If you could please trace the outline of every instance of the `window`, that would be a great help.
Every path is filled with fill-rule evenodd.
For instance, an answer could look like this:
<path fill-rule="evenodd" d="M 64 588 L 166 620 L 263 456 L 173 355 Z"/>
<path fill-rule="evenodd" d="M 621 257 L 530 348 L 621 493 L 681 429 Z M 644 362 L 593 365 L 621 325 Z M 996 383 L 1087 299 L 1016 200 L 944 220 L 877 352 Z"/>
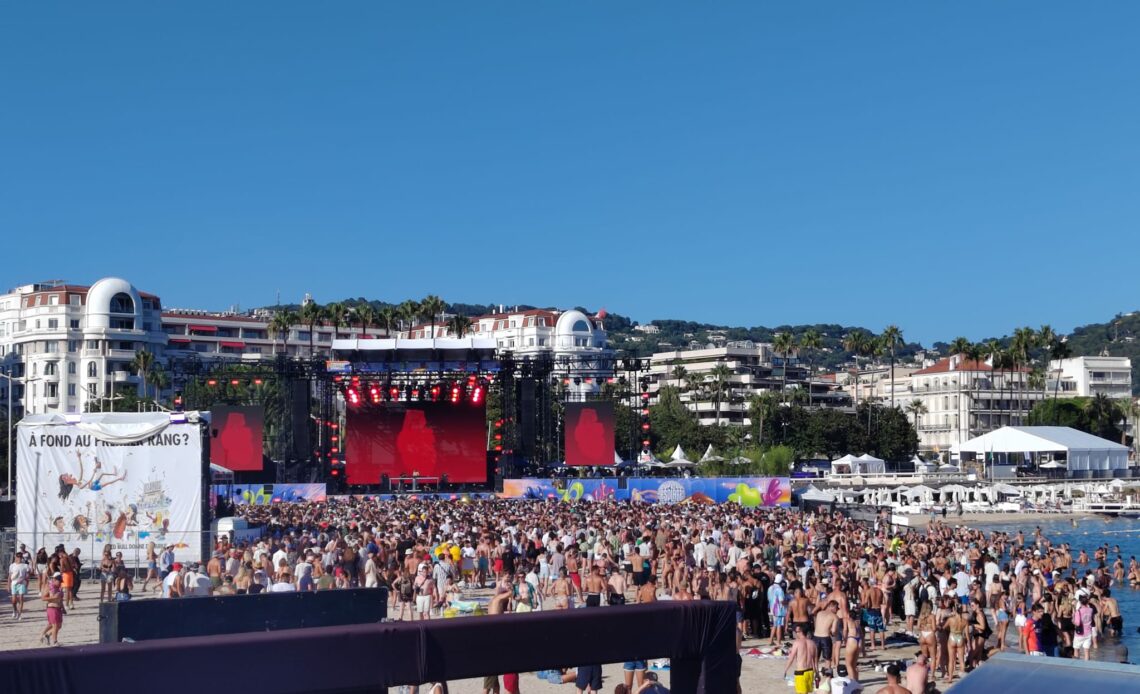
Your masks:
<path fill-rule="evenodd" d="M 75 375 L 77 371 L 77 364 L 74 362 L 68 362 L 68 374 Z"/>
<path fill-rule="evenodd" d="M 100 349 L 100 345 L 98 340 L 88 340 L 86 343 L 86 349 L 91 350 L 96 350 L 96 351 Z"/>
<path fill-rule="evenodd" d="M 69 304 L 73 306 L 80 306 L 82 301 L 82 297 L 76 294 L 69 295 Z"/>
<path fill-rule="evenodd" d="M 86 389 L 88 397 L 99 397 L 99 392 L 98 383 L 93 381 L 88 383 Z"/>
<path fill-rule="evenodd" d="M 58 305 L 59 303 L 59 296 L 57 295 L 51 295 L 49 299 L 49 305 L 54 306 Z"/>
<path fill-rule="evenodd" d="M 74 319 L 70 320 L 70 328 L 73 329 L 79 329 L 80 327 L 80 321 L 77 319 Z"/>
<path fill-rule="evenodd" d="M 119 293 L 112 298 L 110 304 L 110 311 L 113 313 L 135 313 L 133 298 L 129 294 L 123 293 Z"/>
<path fill-rule="evenodd" d="M 70 382 L 68 385 L 68 393 L 67 393 L 69 397 L 76 397 L 76 384 Z"/>
<path fill-rule="evenodd" d="M 87 366 L 87 378 L 96 378 L 98 374 L 97 373 L 97 366 L 96 362 L 89 362 Z"/>
<path fill-rule="evenodd" d="M 40 319 L 36 319 L 34 323 L 34 327 L 37 331 L 41 328 L 41 321 Z"/>
<path fill-rule="evenodd" d="M 26 320 L 20 320 L 18 324 L 18 331 L 22 332 L 27 330 Z"/>
<path fill-rule="evenodd" d="M 44 376 L 52 376 L 57 375 L 57 362 L 48 362 L 44 368 Z"/>
<path fill-rule="evenodd" d="M 49 383 L 45 385 L 45 396 L 51 398 L 58 397 L 58 383 Z"/>
<path fill-rule="evenodd" d="M 77 352 L 79 347 L 79 340 L 69 340 L 67 344 L 68 344 L 68 352 L 73 353 Z"/>
<path fill-rule="evenodd" d="M 53 319 L 48 319 L 47 323 L 49 329 L 58 329 L 59 325 L 58 319 L 51 318 Z"/>
<path fill-rule="evenodd" d="M 33 361 L 32 366 L 32 376 L 36 376 L 38 372 L 38 363 Z"/>
<path fill-rule="evenodd" d="M 54 340 L 49 340 L 45 342 L 45 353 L 58 353 L 59 349 L 59 345 L 58 341 Z"/>

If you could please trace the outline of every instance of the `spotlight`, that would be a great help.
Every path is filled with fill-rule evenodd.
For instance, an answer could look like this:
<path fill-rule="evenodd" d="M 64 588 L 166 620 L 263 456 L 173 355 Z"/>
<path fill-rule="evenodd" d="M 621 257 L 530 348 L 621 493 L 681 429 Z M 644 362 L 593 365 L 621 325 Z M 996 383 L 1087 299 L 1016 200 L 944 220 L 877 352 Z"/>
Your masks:
<path fill-rule="evenodd" d="M 376 383 L 371 383 L 368 390 L 370 401 L 374 404 L 380 404 L 382 400 L 382 395 L 379 387 Z"/>
<path fill-rule="evenodd" d="M 450 391 L 450 401 L 453 405 L 459 403 L 463 397 L 463 386 L 457 382 L 452 384 Z"/>
<path fill-rule="evenodd" d="M 389 399 L 394 402 L 399 400 L 400 390 L 397 386 L 391 386 L 388 391 L 389 395 Z"/>
<path fill-rule="evenodd" d="M 350 387 L 346 389 L 346 399 L 349 405 L 354 406 L 359 406 L 361 402 L 360 392 L 354 387 Z"/>
<path fill-rule="evenodd" d="M 431 387 L 430 392 L 430 398 L 432 402 L 437 402 L 440 400 L 442 389 L 440 385 L 436 384 Z"/>
<path fill-rule="evenodd" d="M 484 385 L 482 383 L 478 383 L 471 389 L 470 396 L 470 400 L 472 404 L 477 405 L 483 404 L 485 389 Z"/>

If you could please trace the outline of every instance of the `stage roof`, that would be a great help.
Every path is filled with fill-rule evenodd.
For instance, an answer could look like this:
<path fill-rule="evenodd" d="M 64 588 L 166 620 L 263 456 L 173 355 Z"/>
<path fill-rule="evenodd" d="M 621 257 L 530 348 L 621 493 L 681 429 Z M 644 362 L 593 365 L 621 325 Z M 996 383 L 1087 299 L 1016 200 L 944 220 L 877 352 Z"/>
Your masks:
<path fill-rule="evenodd" d="M 1005 691 L 1084 691 L 1093 692 L 1132 691 L 1140 677 L 1140 667 L 1132 665 L 1047 657 L 1036 657 L 1011 653 L 1002 653 L 991 658 L 970 674 L 954 685 L 955 694 L 986 694 Z"/>

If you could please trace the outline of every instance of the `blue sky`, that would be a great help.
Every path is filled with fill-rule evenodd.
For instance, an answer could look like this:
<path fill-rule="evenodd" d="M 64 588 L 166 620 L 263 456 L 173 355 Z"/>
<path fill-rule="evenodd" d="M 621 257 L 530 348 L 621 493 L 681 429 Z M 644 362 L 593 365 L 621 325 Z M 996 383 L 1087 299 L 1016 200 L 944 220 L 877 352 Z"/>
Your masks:
<path fill-rule="evenodd" d="M 357 296 L 393 300 L 436 293 L 451 301 L 602 307 L 645 321 L 667 317 L 746 325 L 822 322 L 902 327 L 909 340 L 976 339 L 1047 321 L 1061 330 L 1137 308 L 1140 201 L 1140 3 L 1036 2 L 997 3 L 380 2 L 7 3 L 0 14 L 0 223 L 6 240 L 5 287 L 55 277 L 79 283 L 118 273 L 175 306 L 214 308 L 298 300 L 306 291 L 322 302 Z"/>

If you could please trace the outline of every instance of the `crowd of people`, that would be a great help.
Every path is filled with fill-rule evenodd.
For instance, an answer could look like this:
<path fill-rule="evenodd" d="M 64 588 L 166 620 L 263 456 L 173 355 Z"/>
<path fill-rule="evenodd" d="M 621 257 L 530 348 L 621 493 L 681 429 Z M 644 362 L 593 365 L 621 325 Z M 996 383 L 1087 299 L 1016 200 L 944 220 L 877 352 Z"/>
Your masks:
<path fill-rule="evenodd" d="M 349 498 L 237 508 L 239 515 L 265 531 L 259 541 L 233 544 L 221 537 L 208 563 L 183 565 L 152 547 L 148 551 L 156 586 L 164 598 L 366 587 L 388 587 L 395 620 L 437 618 L 476 589 L 490 590 L 489 614 L 610 606 L 666 600 L 725 600 L 736 604 L 740 641 L 761 640 L 760 653 L 785 654 L 797 692 L 860 692 L 860 675 L 889 645 L 911 643 L 915 657 L 908 662 L 878 662 L 889 682 L 884 691 L 930 692 L 938 679 L 947 685 L 997 651 L 1012 648 L 1034 655 L 1088 658 L 1103 637 L 1124 629 L 1113 590 L 1140 577 L 1134 557 L 1127 565 L 1106 546 L 1076 553 L 1067 545 L 1055 545 L 1039 531 L 1030 535 L 982 531 L 937 521 L 922 530 L 893 528 L 884 522 L 858 522 L 826 511 L 808 514 L 792 509 L 743 509 L 735 505 L 647 504 L 626 502 L 560 503 L 549 501 L 400 499 L 387 501 Z M 78 589 L 78 554 L 58 550 L 29 565 L 24 581 L 38 576 L 40 593 L 63 612 Z M 662 691 L 643 660 L 623 664 L 623 691 Z M 121 557 L 104 556 L 99 575 L 111 577 L 104 599 L 129 599 L 131 584 L 120 583 Z M 599 685 L 591 667 L 549 675 L 595 692 Z M 517 675 L 484 681 L 485 692 L 518 692 Z M 49 613 L 49 637 L 56 641 L 62 618 Z"/>

